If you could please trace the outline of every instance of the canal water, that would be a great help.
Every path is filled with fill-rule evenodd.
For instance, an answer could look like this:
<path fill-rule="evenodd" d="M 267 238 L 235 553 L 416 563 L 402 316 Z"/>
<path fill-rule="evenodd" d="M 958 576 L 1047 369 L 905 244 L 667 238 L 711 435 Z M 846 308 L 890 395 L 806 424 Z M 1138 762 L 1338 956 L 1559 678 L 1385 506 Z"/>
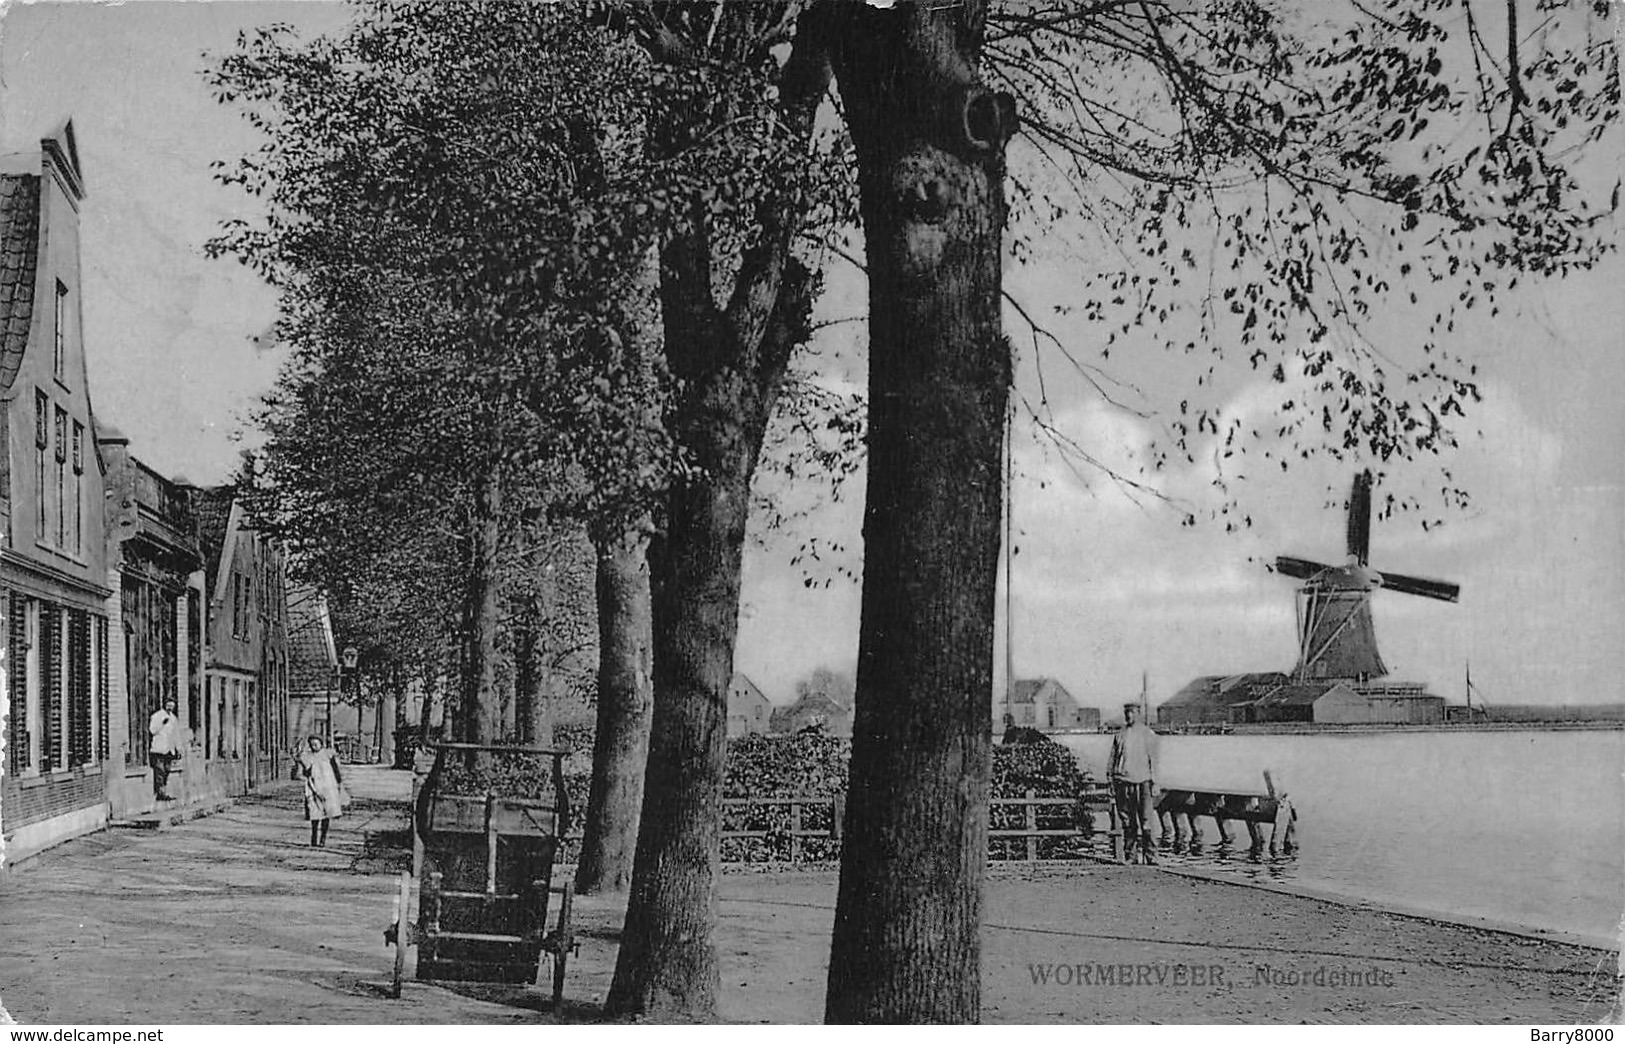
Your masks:
<path fill-rule="evenodd" d="M 1448 915 L 1464 915 L 1577 934 L 1599 942 L 1618 943 L 1625 904 L 1625 731 L 1528 731 L 1394 732 L 1160 737 L 1159 784 L 1260 791 L 1265 768 L 1298 810 L 1299 851 L 1293 859 L 1248 863 L 1244 851 L 1221 863 L 1206 853 L 1191 864 L 1245 877 L 1269 876 L 1356 899 Z M 1097 778 L 1104 778 L 1109 734 L 1058 735 Z M 1206 841 L 1217 840 L 1211 820 L 1201 821 Z M 1246 826 L 1236 823 L 1240 849 L 1246 847 Z"/>

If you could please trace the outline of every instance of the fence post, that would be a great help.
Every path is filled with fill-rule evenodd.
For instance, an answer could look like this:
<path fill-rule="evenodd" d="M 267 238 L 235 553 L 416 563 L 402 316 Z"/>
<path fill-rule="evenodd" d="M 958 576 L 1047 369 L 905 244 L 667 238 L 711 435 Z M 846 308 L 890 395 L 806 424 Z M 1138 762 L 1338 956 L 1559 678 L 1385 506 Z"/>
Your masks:
<path fill-rule="evenodd" d="M 1026 793 L 1025 820 L 1027 834 L 1026 839 L 1026 861 L 1033 862 L 1037 861 L 1038 841 L 1036 833 L 1038 829 L 1035 800 L 1037 795 L 1033 789 L 1028 789 Z"/>
<path fill-rule="evenodd" d="M 844 826 L 844 794 L 836 794 L 832 799 L 832 815 L 831 838 L 839 843 L 842 839 Z"/>
<path fill-rule="evenodd" d="M 790 864 L 795 865 L 798 861 L 802 818 L 800 800 L 792 800 L 791 809 Z"/>

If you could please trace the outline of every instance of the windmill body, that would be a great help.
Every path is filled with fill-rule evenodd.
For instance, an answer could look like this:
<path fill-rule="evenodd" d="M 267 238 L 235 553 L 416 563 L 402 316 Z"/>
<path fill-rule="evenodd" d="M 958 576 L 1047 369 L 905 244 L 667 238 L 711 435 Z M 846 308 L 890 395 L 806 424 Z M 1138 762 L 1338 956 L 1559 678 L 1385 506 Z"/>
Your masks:
<path fill-rule="evenodd" d="M 1378 651 L 1370 607 L 1373 594 L 1380 589 L 1451 602 L 1459 598 L 1459 584 L 1380 571 L 1369 567 L 1371 495 L 1372 477 L 1368 470 L 1356 476 L 1348 507 L 1347 540 L 1348 562 L 1340 567 L 1283 555 L 1275 562 L 1278 573 L 1306 581 L 1298 593 L 1299 658 L 1293 674 L 1298 681 L 1336 679 L 1364 683 L 1385 677 L 1389 672 Z"/>

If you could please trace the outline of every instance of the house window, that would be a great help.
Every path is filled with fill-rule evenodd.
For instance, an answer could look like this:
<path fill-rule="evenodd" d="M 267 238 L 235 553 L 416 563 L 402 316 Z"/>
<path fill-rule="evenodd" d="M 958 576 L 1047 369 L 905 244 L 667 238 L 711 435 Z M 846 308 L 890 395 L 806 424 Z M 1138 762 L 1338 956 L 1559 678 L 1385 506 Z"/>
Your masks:
<path fill-rule="evenodd" d="M 36 512 L 36 541 L 45 542 L 47 520 L 45 491 L 46 487 L 46 462 L 49 443 L 50 404 L 46 394 L 36 391 L 36 425 L 35 423 L 36 459 L 35 490 Z"/>
<path fill-rule="evenodd" d="M 68 289 L 59 279 L 56 283 L 56 292 L 54 304 L 54 329 L 53 374 L 59 380 L 63 380 L 65 372 L 65 320 Z"/>
<path fill-rule="evenodd" d="M 83 554 L 83 456 L 84 426 L 74 420 L 72 442 L 73 488 L 73 546 L 76 554 Z"/>
<path fill-rule="evenodd" d="M 57 510 L 56 544 L 57 548 L 66 548 L 67 532 L 66 489 L 68 434 L 68 414 L 63 408 L 57 406 L 55 413 L 56 506 Z"/>

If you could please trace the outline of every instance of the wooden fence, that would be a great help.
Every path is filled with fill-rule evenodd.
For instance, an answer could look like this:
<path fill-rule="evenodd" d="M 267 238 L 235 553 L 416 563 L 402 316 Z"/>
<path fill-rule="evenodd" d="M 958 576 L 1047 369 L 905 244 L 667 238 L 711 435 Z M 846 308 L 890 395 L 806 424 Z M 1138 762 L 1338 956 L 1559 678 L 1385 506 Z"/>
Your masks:
<path fill-rule="evenodd" d="M 1053 846 L 1041 844 L 1046 839 L 1073 841 L 1065 858 L 1076 858 L 1083 850 L 1106 846 L 1098 854 L 1122 861 L 1122 834 L 1108 786 L 1089 783 L 1079 797 L 1040 797 L 1031 789 L 1021 798 L 994 797 L 990 802 L 990 824 L 1018 820 L 1019 826 L 989 827 L 990 848 L 1001 853 L 1000 860 L 1034 862 L 1051 857 L 1043 853 Z M 724 828 L 722 834 L 725 862 L 802 862 L 833 858 L 840 846 L 845 796 L 802 796 L 785 798 L 724 798 Z M 775 849 L 787 842 L 787 859 L 730 858 L 729 851 L 743 847 L 736 842 L 756 842 L 759 849 Z M 1081 806 L 1093 814 L 1096 829 L 1086 830 L 1080 815 L 1043 815 L 1043 809 L 1077 809 Z M 765 827 L 728 829 L 729 822 L 760 820 L 757 809 L 780 822 Z M 1015 856 L 1007 854 L 1011 848 L 1002 841 L 1017 841 Z M 822 856 L 807 857 L 809 846 L 822 851 Z M 788 822 L 776 810 L 788 808 Z M 1054 825 L 1060 819 L 1065 825 Z"/>

